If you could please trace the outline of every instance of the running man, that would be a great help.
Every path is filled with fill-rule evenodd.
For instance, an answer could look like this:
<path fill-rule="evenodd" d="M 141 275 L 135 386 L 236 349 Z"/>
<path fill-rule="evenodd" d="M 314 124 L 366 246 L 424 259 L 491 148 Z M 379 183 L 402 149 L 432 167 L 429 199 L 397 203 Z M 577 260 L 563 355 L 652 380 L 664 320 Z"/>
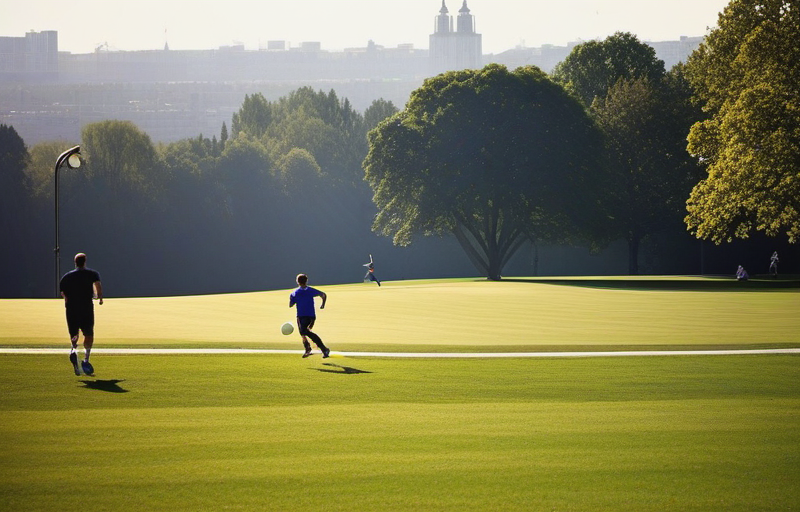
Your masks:
<path fill-rule="evenodd" d="M 772 274 L 773 278 L 777 278 L 778 268 L 778 264 L 779 260 L 778 256 L 777 251 L 774 251 L 772 257 L 771 255 L 770 261 L 771 261 L 769 269 L 769 273 Z"/>
<path fill-rule="evenodd" d="M 289 308 L 296 306 L 297 314 L 297 323 L 299 332 L 301 336 L 305 351 L 302 357 L 305 358 L 312 355 L 311 346 L 307 338 L 310 338 L 322 352 L 324 358 L 329 358 L 330 350 L 325 346 L 321 338 L 315 333 L 311 331 L 314 325 L 316 318 L 314 299 L 317 296 L 321 297 L 322 301 L 319 309 L 324 309 L 327 300 L 327 296 L 323 291 L 307 286 L 308 276 L 304 274 L 299 274 L 296 279 L 298 286 L 295 290 L 291 292 L 289 302 Z"/>
<path fill-rule="evenodd" d="M 364 277 L 364 281 L 368 280 L 377 282 L 378 286 L 382 286 L 380 282 L 374 274 L 374 264 L 373 259 L 370 253 L 370 259 L 369 263 L 362 265 L 368 268 L 367 273 Z"/>
<path fill-rule="evenodd" d="M 71 349 L 69 357 L 76 375 L 81 375 L 78 363 L 77 347 L 79 338 L 79 333 L 83 331 L 85 356 L 81 364 L 84 373 L 91 376 L 94 372 L 89 360 L 94 338 L 94 320 L 93 297 L 97 297 L 99 304 L 103 305 L 103 294 L 99 272 L 85 267 L 87 256 L 83 253 L 79 253 L 74 257 L 75 269 L 65 274 L 60 281 L 60 291 L 65 303 L 67 325 L 71 343 Z"/>

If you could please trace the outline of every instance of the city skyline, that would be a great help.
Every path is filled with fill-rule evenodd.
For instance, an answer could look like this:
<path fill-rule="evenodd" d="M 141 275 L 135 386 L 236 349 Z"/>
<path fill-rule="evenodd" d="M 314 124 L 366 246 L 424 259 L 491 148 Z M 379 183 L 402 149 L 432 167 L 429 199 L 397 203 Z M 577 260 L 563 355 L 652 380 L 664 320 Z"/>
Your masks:
<path fill-rule="evenodd" d="M 441 7 L 441 0 L 306 0 L 302 1 L 200 0 L 146 0 L 130 1 L 73 0 L 65 10 L 64 4 L 50 0 L 30 0 L 10 7 L 6 2 L 0 9 L 0 36 L 21 36 L 30 31 L 57 30 L 59 35 L 59 50 L 74 53 L 91 53 L 99 46 L 125 51 L 162 49 L 166 43 L 175 50 L 214 49 L 224 46 L 242 45 L 249 50 L 265 49 L 268 41 L 282 40 L 294 48 L 307 41 L 320 42 L 323 50 L 336 51 L 351 47 L 365 47 L 368 41 L 390 48 L 411 43 L 416 49 L 428 49 L 428 36 L 434 31 L 434 19 Z M 483 34 L 483 54 L 495 54 L 520 46 L 565 45 L 570 42 L 602 39 L 618 31 L 634 33 L 641 41 L 675 40 L 682 36 L 703 36 L 716 25 L 718 15 L 729 2 L 724 0 L 580 0 L 541 1 L 537 0 L 467 0 L 467 5 L 476 20 L 476 32 Z M 445 0 L 450 16 L 457 16 L 464 0 Z"/>

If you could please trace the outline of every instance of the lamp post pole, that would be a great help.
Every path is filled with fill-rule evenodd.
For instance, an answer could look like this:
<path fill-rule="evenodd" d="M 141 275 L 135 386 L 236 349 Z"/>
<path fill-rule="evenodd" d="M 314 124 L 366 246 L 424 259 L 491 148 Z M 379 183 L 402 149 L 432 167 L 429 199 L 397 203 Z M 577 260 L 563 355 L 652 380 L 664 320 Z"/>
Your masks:
<path fill-rule="evenodd" d="M 58 175 L 60 167 L 66 162 L 69 168 L 78 168 L 81 162 L 79 157 L 80 151 L 80 146 L 76 146 L 63 152 L 58 158 L 55 165 L 54 175 L 55 179 L 55 188 L 54 192 L 55 202 L 55 247 L 54 251 L 55 255 L 55 296 L 60 297 L 59 283 L 60 281 L 60 256 L 59 233 L 59 182 Z"/>

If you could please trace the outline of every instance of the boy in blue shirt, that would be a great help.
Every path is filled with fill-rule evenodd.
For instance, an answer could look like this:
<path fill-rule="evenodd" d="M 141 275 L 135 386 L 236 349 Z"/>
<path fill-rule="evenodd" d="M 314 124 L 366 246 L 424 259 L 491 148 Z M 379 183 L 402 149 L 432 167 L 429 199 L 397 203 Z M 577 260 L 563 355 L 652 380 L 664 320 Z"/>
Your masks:
<path fill-rule="evenodd" d="M 314 288 L 307 286 L 308 276 L 304 274 L 299 274 L 295 280 L 299 286 L 295 290 L 291 292 L 289 302 L 289 308 L 296 306 L 297 312 L 297 323 L 299 332 L 305 349 L 304 358 L 311 356 L 311 346 L 307 339 L 310 338 L 321 350 L 324 358 L 329 357 L 330 351 L 323 343 L 320 337 L 312 331 L 316 318 L 314 301 L 314 297 L 319 296 L 322 298 L 320 309 L 324 309 L 327 299 L 327 295 L 323 292 Z"/>

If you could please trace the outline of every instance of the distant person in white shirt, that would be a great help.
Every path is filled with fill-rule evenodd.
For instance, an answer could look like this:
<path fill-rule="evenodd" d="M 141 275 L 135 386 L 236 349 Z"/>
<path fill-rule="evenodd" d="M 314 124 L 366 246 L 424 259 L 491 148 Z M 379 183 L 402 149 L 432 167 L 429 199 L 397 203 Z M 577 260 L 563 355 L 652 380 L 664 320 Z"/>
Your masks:
<path fill-rule="evenodd" d="M 771 261 L 769 269 L 769 273 L 772 274 L 773 278 L 777 278 L 778 268 L 778 264 L 779 260 L 778 256 L 777 251 L 774 251 L 772 257 L 771 255 L 770 261 Z"/>

